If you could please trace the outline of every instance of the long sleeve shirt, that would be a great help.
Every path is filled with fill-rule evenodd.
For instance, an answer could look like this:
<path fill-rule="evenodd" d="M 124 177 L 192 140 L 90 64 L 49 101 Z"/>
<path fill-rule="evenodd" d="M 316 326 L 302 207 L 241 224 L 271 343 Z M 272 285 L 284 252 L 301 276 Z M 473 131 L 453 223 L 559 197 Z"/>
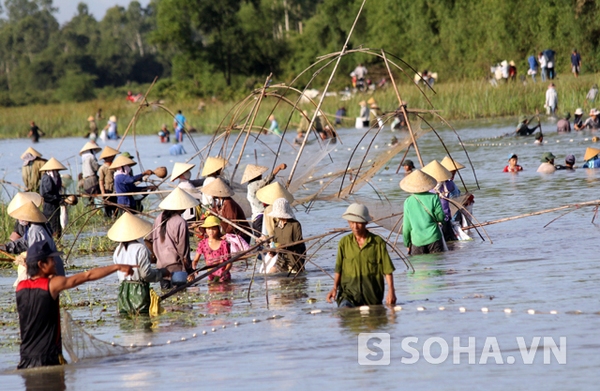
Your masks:
<path fill-rule="evenodd" d="M 154 228 L 152 232 L 153 249 L 154 253 L 157 258 L 157 268 L 168 268 L 171 272 L 178 271 L 191 271 L 190 247 L 187 222 L 179 215 L 172 216 L 166 223 L 166 228 L 164 240 L 160 237 L 160 228 L 163 223 L 164 212 L 161 212 L 154 222 Z"/>
<path fill-rule="evenodd" d="M 414 194 L 407 198 L 404 203 L 403 230 L 403 239 L 405 247 L 410 247 L 411 245 L 420 246 L 424 246 L 433 243 L 442 238 L 441 233 L 438 227 L 438 223 L 443 222 L 445 217 L 438 195 L 426 192 Z"/>

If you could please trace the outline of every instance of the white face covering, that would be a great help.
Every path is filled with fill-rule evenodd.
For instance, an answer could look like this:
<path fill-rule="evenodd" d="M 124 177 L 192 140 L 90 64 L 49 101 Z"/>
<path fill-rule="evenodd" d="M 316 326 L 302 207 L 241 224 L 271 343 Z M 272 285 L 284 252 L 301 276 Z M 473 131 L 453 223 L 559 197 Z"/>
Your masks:
<path fill-rule="evenodd" d="M 21 226 L 25 226 L 29 225 L 29 222 L 22 220 L 18 220 L 18 222 Z"/>

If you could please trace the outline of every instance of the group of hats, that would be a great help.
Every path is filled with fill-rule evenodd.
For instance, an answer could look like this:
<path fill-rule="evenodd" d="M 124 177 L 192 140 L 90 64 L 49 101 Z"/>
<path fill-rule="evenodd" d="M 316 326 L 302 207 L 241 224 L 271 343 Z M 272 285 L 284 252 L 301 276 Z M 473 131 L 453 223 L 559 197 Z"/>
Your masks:
<path fill-rule="evenodd" d="M 408 174 L 400 183 L 400 188 L 405 191 L 411 193 L 417 193 L 426 192 L 434 188 L 438 182 L 442 182 L 451 179 L 452 175 L 451 171 L 457 171 L 466 167 L 447 156 L 440 162 L 434 160 L 421 169 L 422 170 L 417 169 Z"/>
<path fill-rule="evenodd" d="M 42 202 L 42 198 L 38 193 L 32 192 L 18 192 L 10 202 L 7 208 L 7 212 L 9 216 L 15 219 L 35 223 L 43 223 L 47 222 L 47 219 L 39 209 Z"/>

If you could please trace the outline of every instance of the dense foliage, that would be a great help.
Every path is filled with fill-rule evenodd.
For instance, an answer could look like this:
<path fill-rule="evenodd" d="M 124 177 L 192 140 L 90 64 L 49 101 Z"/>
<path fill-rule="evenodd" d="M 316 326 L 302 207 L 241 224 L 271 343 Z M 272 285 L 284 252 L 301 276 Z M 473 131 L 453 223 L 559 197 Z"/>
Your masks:
<path fill-rule="evenodd" d="M 219 95 L 224 100 L 262 84 L 269 73 L 273 73 L 275 81 L 289 82 L 320 55 L 340 50 L 363 0 L 153 0 L 145 8 L 133 0 L 127 8 L 116 6 L 109 9 L 101 21 L 93 17 L 84 3 L 80 3 L 77 15 L 61 27 L 56 20 L 52 0 L 5 0 L 0 25 L 0 106 L 86 100 L 115 91 L 121 92 L 160 77 L 156 90 L 159 94 L 183 97 Z M 481 79 L 489 76 L 489 66 L 504 60 L 514 60 L 522 75 L 529 55 L 551 47 L 557 52 L 556 67 L 559 72 L 568 72 L 571 49 L 575 46 L 583 56 L 583 73 L 597 71 L 600 63 L 600 30 L 599 5 L 594 0 L 550 0 L 542 3 L 532 0 L 368 0 L 348 47 L 384 48 L 420 70 L 429 69 L 438 72 L 441 80 Z M 358 62 L 364 62 L 375 80 L 384 75 L 381 60 L 358 53 L 342 61 L 335 87 L 340 88 L 348 84 L 348 74 Z M 305 83 L 312 73 L 299 80 Z"/>

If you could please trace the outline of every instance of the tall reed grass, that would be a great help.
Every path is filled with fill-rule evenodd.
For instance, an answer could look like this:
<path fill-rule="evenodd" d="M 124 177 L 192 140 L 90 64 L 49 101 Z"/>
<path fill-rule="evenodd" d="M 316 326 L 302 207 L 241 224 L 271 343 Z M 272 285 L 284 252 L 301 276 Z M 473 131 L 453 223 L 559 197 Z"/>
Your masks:
<path fill-rule="evenodd" d="M 400 97 L 408 103 L 408 108 L 436 109 L 447 120 L 505 117 L 535 113 L 536 108 L 543 114 L 546 88 L 550 82 L 533 82 L 527 77 L 525 84 L 520 81 L 501 83 L 495 87 L 485 80 L 472 80 L 438 83 L 434 86 L 435 92 L 424 88 L 424 94 L 431 102 L 431 106 L 419 90 L 412 84 L 405 82 L 399 84 Z M 119 119 L 119 133 L 123 132 L 139 106 L 123 99 L 96 100 L 82 103 L 70 103 L 0 108 L 0 138 L 11 138 L 26 137 L 30 121 L 35 121 L 48 137 L 84 136 L 88 130 L 87 117 L 102 109 L 104 119 L 98 122 L 99 129 L 104 127 L 109 116 L 114 115 Z M 204 110 L 198 110 L 200 99 L 179 101 L 164 101 L 164 105 L 173 111 L 182 110 L 188 121 L 188 125 L 201 132 L 212 133 L 223 119 L 231 120 L 226 114 L 238 103 L 206 100 Z M 569 74 L 561 74 L 554 80 L 559 98 L 559 112 L 568 111 L 572 112 L 578 107 L 586 108 L 585 97 L 591 85 L 598 82 L 598 74 L 585 75 L 575 78 Z M 359 109 L 358 102 L 373 96 L 382 110 L 391 111 L 398 107 L 396 95 L 389 82 L 388 87 L 373 93 L 357 93 L 346 101 L 341 101 L 341 95 L 325 97 L 323 111 L 331 117 L 341 105 L 347 108 L 347 117 L 358 117 Z M 173 119 L 164 111 L 154 106 L 145 109 L 136 123 L 136 134 L 154 134 L 158 132 L 162 124 L 172 127 Z M 268 116 L 278 100 L 272 97 L 266 97 L 254 125 L 269 127 Z M 290 112 L 290 106 L 281 102 L 274 112 L 282 128 L 286 123 Z M 292 117 L 292 129 L 301 119 L 297 112 Z M 236 121 L 240 126 L 244 123 L 245 117 L 241 114 Z M 242 112 L 247 114 L 253 103 L 252 99 Z M 297 94 L 290 92 L 286 95 L 294 102 Z M 301 105 L 301 109 L 312 111 L 310 105 Z M 149 101 L 159 99 L 150 92 Z M 354 121 L 350 120 L 345 125 L 349 126 Z"/>

